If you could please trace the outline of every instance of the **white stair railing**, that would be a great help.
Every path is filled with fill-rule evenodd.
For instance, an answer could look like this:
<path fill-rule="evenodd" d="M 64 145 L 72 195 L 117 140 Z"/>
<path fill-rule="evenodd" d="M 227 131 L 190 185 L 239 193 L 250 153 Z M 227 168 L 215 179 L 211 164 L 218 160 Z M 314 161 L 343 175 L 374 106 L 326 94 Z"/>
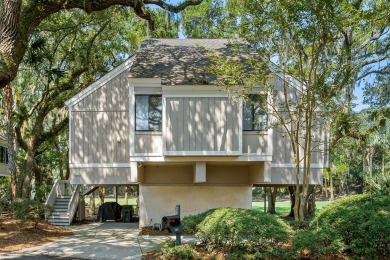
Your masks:
<path fill-rule="evenodd" d="M 79 200 L 80 186 L 81 185 L 76 185 L 76 187 L 73 191 L 72 196 L 69 202 L 68 208 L 69 220 L 69 225 L 71 224 L 74 218 L 75 214 L 77 210 Z"/>
<path fill-rule="evenodd" d="M 60 180 L 55 180 L 55 181 L 52 187 L 47 199 L 45 203 L 45 206 L 48 206 L 53 207 L 56 200 L 58 196 L 58 191 L 59 191 L 58 187 L 59 183 L 58 181 Z M 47 220 L 50 214 L 50 212 L 46 212 L 45 215 L 45 220 Z"/>

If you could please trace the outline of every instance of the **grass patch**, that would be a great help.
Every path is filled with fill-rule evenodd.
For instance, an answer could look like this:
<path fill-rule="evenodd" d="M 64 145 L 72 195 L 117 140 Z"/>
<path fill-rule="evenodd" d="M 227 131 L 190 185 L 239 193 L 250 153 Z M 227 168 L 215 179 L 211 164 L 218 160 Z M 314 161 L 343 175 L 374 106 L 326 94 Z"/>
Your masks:
<path fill-rule="evenodd" d="M 283 201 L 281 202 L 276 202 L 276 211 L 278 214 L 285 215 L 289 214 L 290 210 L 290 202 L 288 201 Z M 317 213 L 323 208 L 329 204 L 333 202 L 331 201 L 316 201 L 316 213 Z M 252 207 L 254 210 L 258 210 L 263 211 L 264 209 L 264 202 L 252 202 Z M 268 208 L 268 203 L 266 203 L 266 204 Z"/>

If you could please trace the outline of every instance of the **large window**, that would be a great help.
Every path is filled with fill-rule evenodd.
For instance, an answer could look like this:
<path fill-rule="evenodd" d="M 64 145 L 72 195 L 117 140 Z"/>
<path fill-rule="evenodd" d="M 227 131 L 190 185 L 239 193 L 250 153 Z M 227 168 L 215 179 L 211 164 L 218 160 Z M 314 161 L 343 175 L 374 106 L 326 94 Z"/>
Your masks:
<path fill-rule="evenodd" d="M 243 109 L 243 131 L 259 131 L 267 129 L 267 124 L 266 101 L 266 96 L 264 95 L 251 94 L 248 98 L 244 104 Z"/>
<path fill-rule="evenodd" d="M 161 95 L 136 95 L 135 98 L 136 130 L 139 131 L 162 131 L 162 99 Z"/>
<path fill-rule="evenodd" d="M 7 148 L 5 147 L 0 146 L 0 163 L 8 163 L 8 159 Z"/>

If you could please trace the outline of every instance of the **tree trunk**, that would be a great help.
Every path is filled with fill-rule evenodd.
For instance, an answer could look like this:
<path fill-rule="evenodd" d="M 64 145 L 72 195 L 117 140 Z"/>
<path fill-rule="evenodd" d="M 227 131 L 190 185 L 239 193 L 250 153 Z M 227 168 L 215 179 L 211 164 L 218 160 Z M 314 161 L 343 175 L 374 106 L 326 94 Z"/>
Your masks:
<path fill-rule="evenodd" d="M 101 186 L 99 188 L 99 192 L 100 204 L 101 206 L 104 202 L 105 196 L 105 187 Z"/>
<path fill-rule="evenodd" d="M 13 202 L 17 197 L 17 181 L 16 156 L 16 147 L 14 128 L 12 118 L 13 113 L 14 101 L 12 89 L 9 83 L 5 88 L 3 94 L 3 104 L 6 120 L 6 135 L 7 141 L 8 163 L 9 170 L 11 177 L 11 183 L 10 187 L 11 199 Z"/>
<path fill-rule="evenodd" d="M 125 205 L 128 205 L 128 198 L 129 188 L 127 185 L 125 188 Z"/>
<path fill-rule="evenodd" d="M 316 205 L 315 204 L 315 185 L 309 185 L 308 191 L 307 202 L 307 212 L 306 210 L 305 215 L 307 215 L 311 217 L 315 216 Z"/>
<path fill-rule="evenodd" d="M 287 217 L 295 218 L 294 217 L 295 200 L 295 186 L 289 186 L 288 188 L 290 196 L 290 203 L 291 207 L 290 208 L 290 212 L 288 216 Z"/>
<path fill-rule="evenodd" d="M 333 201 L 334 199 L 334 195 L 333 182 L 332 171 L 329 171 L 329 177 L 330 193 L 330 201 Z"/>
<path fill-rule="evenodd" d="M 17 53 L 22 42 L 21 40 L 20 23 L 21 8 L 22 2 L 21 0 L 3 0 L 0 6 L 0 88 L 6 87 L 10 85 L 10 83 L 15 77 L 17 73 L 18 67 L 23 57 L 26 47 L 21 53 Z M 24 43 L 27 43 L 29 37 L 26 37 Z"/>
<path fill-rule="evenodd" d="M 90 213 L 91 215 L 95 215 L 96 206 L 95 201 L 95 191 L 93 191 L 90 195 Z"/>
<path fill-rule="evenodd" d="M 325 194 L 325 197 L 328 198 L 328 189 L 327 191 L 328 187 L 327 183 L 327 179 L 328 178 L 324 177 L 324 185 L 323 190 Z"/>
<path fill-rule="evenodd" d="M 270 187 L 269 191 L 268 202 L 268 208 L 267 212 L 273 214 L 277 213 L 276 212 L 275 203 L 276 203 L 276 199 L 277 195 L 278 187 Z"/>

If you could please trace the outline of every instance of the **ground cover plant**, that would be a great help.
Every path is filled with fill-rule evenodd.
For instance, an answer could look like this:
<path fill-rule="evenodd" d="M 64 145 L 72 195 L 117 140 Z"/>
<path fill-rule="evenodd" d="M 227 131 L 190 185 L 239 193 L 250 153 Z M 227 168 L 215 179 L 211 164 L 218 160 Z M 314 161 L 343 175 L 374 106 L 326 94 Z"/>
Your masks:
<path fill-rule="evenodd" d="M 297 253 L 297 257 L 305 257 L 305 253 L 312 258 L 320 258 L 334 254 L 343 253 L 353 258 L 364 259 L 390 259 L 390 196 L 366 195 L 353 195 L 338 200 L 325 208 L 311 221 L 307 230 L 303 231 L 297 231 L 294 237 L 293 248 Z"/>
<path fill-rule="evenodd" d="M 284 221 L 270 214 L 247 209 L 223 208 L 219 208 L 204 212 L 198 215 L 186 217 L 183 220 L 185 230 L 189 233 L 194 233 L 202 241 L 205 246 L 211 250 L 217 248 L 224 248 L 231 257 L 243 255 L 247 258 L 279 257 L 286 253 L 282 246 L 290 240 L 291 229 Z"/>

